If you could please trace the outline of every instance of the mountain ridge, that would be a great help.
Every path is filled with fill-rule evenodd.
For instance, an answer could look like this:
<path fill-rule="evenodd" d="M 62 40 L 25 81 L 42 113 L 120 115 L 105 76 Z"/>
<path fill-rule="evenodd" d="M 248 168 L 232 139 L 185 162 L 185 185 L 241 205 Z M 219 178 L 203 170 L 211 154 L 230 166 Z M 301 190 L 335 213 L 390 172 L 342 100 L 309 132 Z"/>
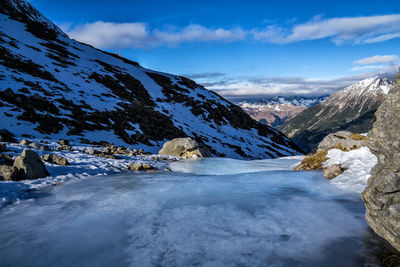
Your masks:
<path fill-rule="evenodd" d="M 322 103 L 307 109 L 282 125 L 280 130 L 286 134 L 296 142 L 306 153 L 315 150 L 317 145 L 327 134 L 341 130 L 346 130 L 354 132 L 364 133 L 371 129 L 374 119 L 374 113 L 382 102 L 393 83 L 390 78 L 383 78 L 375 77 L 362 80 L 335 93 Z"/>

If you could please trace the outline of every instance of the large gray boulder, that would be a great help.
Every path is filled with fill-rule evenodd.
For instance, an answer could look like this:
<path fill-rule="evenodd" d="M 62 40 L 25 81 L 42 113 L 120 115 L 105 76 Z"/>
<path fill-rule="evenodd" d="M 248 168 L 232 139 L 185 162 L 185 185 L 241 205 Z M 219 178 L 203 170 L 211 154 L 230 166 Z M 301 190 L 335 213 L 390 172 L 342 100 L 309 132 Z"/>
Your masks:
<path fill-rule="evenodd" d="M 394 247 L 400 251 L 400 115 L 400 73 L 397 74 L 395 83 L 384 101 L 375 114 L 376 120 L 371 130 L 368 134 L 368 145 L 370 149 L 378 158 L 378 162 L 371 172 L 371 176 L 368 181 L 368 185 L 362 194 L 362 198 L 366 207 L 366 220 L 370 227 L 379 235 L 388 241 Z"/>
<path fill-rule="evenodd" d="M 13 165 L 15 167 L 18 169 L 18 176 L 17 180 L 42 178 L 48 176 L 49 174 L 46 169 L 44 164 L 39 156 L 34 151 L 25 149 L 21 154 L 21 155 L 16 158 Z"/>
<path fill-rule="evenodd" d="M 354 140 L 352 137 L 353 133 L 352 133 L 348 131 L 339 131 L 334 133 L 333 133 L 326 136 L 319 144 L 317 150 L 317 152 L 327 150 L 340 144 L 343 149 L 346 150 L 351 150 L 364 146 L 366 146 L 366 140 Z"/>
<path fill-rule="evenodd" d="M 189 137 L 183 138 L 176 138 L 169 141 L 165 143 L 161 149 L 158 154 L 161 155 L 168 155 L 176 157 L 185 158 L 190 158 L 207 157 L 212 156 L 210 152 L 207 148 L 200 144 L 199 144 L 193 139 Z"/>

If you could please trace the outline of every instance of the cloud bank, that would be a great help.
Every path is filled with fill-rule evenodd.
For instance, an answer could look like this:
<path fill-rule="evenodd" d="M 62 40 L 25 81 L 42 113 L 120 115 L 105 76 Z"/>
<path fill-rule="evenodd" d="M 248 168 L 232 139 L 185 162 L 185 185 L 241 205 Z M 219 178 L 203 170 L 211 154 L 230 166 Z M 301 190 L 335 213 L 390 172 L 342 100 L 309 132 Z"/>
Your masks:
<path fill-rule="evenodd" d="M 99 21 L 83 24 L 66 26 L 63 30 L 73 38 L 100 48 L 118 49 L 123 48 L 133 48 L 148 49 L 163 46 L 173 46 L 189 42 L 222 42 L 227 43 L 248 40 L 277 44 L 285 44 L 324 39 L 329 39 L 337 45 L 348 44 L 369 44 L 387 41 L 396 38 L 400 38 L 400 14 L 391 15 L 332 18 L 325 19 L 320 16 L 316 16 L 307 22 L 296 24 L 290 27 L 282 27 L 278 25 L 270 25 L 265 28 L 255 28 L 246 30 L 240 27 L 228 28 L 211 28 L 196 24 L 191 24 L 181 28 L 171 27 L 164 29 L 151 28 L 148 24 L 141 22 L 119 23 Z"/>

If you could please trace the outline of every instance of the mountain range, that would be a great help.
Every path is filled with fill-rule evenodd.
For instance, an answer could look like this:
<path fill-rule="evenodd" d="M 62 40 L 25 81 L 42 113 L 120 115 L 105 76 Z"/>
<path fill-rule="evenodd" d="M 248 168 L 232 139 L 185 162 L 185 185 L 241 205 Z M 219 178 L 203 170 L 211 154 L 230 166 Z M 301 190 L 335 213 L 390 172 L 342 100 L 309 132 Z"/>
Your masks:
<path fill-rule="evenodd" d="M 190 136 L 202 143 L 216 156 L 225 156 L 233 158 L 272 158 L 298 154 L 300 150 L 292 141 L 280 132 L 268 126 L 251 119 L 242 109 L 213 92 L 184 77 L 147 69 L 117 54 L 109 53 L 71 39 L 55 25 L 26 1 L 4 0 L 0 6 L 0 128 L 5 128 L 17 136 L 33 138 L 67 138 L 76 142 L 103 141 L 126 145 L 133 145 L 151 152 L 157 152 L 165 141 L 178 137 Z"/>
<path fill-rule="evenodd" d="M 269 98 L 264 98 L 255 102 L 253 101 L 243 101 L 238 103 L 239 106 L 254 119 L 260 122 L 268 125 L 275 128 L 279 128 L 284 122 L 293 118 L 307 108 L 325 101 L 329 97 L 326 95 L 321 96 L 316 96 L 312 97 L 302 96 L 280 96 Z"/>
<path fill-rule="evenodd" d="M 383 101 L 393 83 L 390 78 L 385 78 L 376 77 L 363 80 L 343 89 L 332 95 L 325 101 L 317 105 L 311 107 L 305 110 L 292 119 L 285 122 L 279 129 L 294 141 L 306 152 L 314 151 L 321 140 L 328 134 L 341 130 L 346 130 L 358 133 L 365 133 L 370 130 L 375 119 L 374 115 L 377 109 Z"/>

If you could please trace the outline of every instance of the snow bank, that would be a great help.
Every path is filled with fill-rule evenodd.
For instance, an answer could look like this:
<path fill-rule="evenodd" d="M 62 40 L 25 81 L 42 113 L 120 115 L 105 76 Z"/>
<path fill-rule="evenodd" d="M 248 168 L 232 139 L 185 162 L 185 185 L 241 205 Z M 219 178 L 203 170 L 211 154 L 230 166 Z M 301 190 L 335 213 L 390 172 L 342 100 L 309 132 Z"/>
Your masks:
<path fill-rule="evenodd" d="M 48 186 L 56 186 L 70 181 L 92 176 L 101 176 L 125 172 L 129 172 L 127 166 L 131 163 L 139 163 L 137 162 L 147 163 L 159 169 L 163 169 L 167 166 L 167 162 L 154 160 L 157 155 L 135 156 L 118 155 L 119 159 L 112 159 L 99 157 L 84 153 L 86 148 L 91 148 L 102 151 L 103 147 L 95 147 L 84 145 L 73 146 L 75 151 L 54 151 L 38 150 L 25 146 L 16 144 L 6 143 L 7 147 L 11 151 L 6 153 L 12 155 L 14 159 L 26 148 L 34 151 L 41 156 L 45 154 L 53 154 L 67 158 L 68 162 L 72 165 L 66 166 L 62 166 L 45 162 L 46 168 L 50 173 L 49 177 L 33 180 L 24 180 L 19 182 L 9 181 L 0 181 L 0 206 L 24 199 L 29 195 L 28 192 Z M 56 142 L 51 142 L 47 145 L 51 148 L 58 146 Z M 39 140 L 30 140 L 34 142 Z"/>
<path fill-rule="evenodd" d="M 370 172 L 377 162 L 377 157 L 370 152 L 369 148 L 365 147 L 362 147 L 355 150 L 345 152 L 338 149 L 330 149 L 327 155 L 328 160 L 323 164 L 323 167 L 328 167 L 332 166 L 336 164 L 340 164 L 344 168 L 348 168 L 342 174 L 330 181 L 331 184 L 345 190 L 361 193 L 367 185 L 368 180 L 370 176 Z"/>

